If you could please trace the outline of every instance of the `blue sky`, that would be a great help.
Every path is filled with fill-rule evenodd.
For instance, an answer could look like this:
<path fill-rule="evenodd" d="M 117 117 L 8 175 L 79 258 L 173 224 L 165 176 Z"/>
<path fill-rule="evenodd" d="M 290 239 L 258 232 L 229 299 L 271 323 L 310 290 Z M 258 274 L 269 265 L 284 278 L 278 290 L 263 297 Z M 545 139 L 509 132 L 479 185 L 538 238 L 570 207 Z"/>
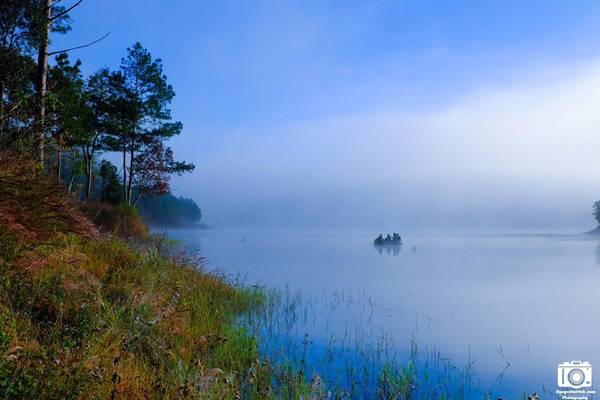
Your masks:
<path fill-rule="evenodd" d="M 593 143 L 594 110 L 587 105 L 593 101 L 600 46 L 600 1 L 194 1 L 190 0 L 150 1 L 86 0 L 73 14 L 73 32 L 54 40 L 53 49 L 77 45 L 112 31 L 108 40 L 72 54 L 82 59 L 87 73 L 106 65 L 116 67 L 127 46 L 138 40 L 164 62 L 166 72 L 178 95 L 173 104 L 174 116 L 184 123 L 184 134 L 172 142 L 177 155 L 198 165 L 195 174 L 174 180 L 175 191 L 195 198 L 204 210 L 208 222 L 252 224 L 270 223 L 344 225 L 352 215 L 355 225 L 366 226 L 400 223 L 417 227 L 438 228 L 464 222 L 466 209 L 475 216 L 464 225 L 480 227 L 559 227 L 583 224 L 589 217 L 589 203 L 600 191 L 593 174 L 580 171 L 595 168 L 578 157 Z M 553 167 L 563 149 L 559 142 L 574 132 L 581 132 L 569 156 L 559 161 L 569 165 L 557 180 Z M 520 216 L 516 203 L 546 204 L 537 215 Z M 553 110 L 560 121 L 537 121 L 527 115 L 546 115 Z M 494 191 L 500 182 L 520 196 L 505 196 Z M 442 142 L 462 159 L 435 152 Z M 554 224 L 548 224 L 547 214 L 561 214 Z M 487 150 L 504 157 L 474 156 Z M 559 196 L 568 186 L 572 200 Z M 507 120 L 509 132 L 495 129 Z M 479 132 L 492 132 L 487 140 L 481 140 Z M 572 124 L 573 114 L 586 125 Z M 384 212 L 364 212 L 371 205 Z M 550 102 L 556 92 L 563 97 Z M 513 145 L 524 138 L 522 148 Z M 587 107 L 589 114 L 576 114 Z"/>
<path fill-rule="evenodd" d="M 87 0 L 74 14 L 74 31 L 68 36 L 55 38 L 55 47 L 82 42 L 111 30 L 111 36 L 102 44 L 78 52 L 90 70 L 106 65 L 116 65 L 126 46 L 138 40 L 164 61 L 168 75 L 178 94 L 176 109 L 181 118 L 190 118 L 192 123 L 225 128 L 250 123 L 304 118 L 378 105 L 382 99 L 395 102 L 403 101 L 409 106 L 428 104 L 469 89 L 482 80 L 511 79 L 515 69 L 530 69 L 553 62 L 594 57 L 600 46 L 594 38 L 599 32 L 600 3 L 579 1 L 337 1 L 185 1 Z"/>

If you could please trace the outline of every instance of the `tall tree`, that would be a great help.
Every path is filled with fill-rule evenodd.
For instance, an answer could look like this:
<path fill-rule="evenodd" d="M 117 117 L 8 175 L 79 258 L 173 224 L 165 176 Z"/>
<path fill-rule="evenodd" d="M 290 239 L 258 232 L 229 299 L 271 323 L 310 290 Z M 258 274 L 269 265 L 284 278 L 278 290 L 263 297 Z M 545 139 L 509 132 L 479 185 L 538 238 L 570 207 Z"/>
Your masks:
<path fill-rule="evenodd" d="M 43 162 L 44 156 L 44 140 L 45 126 L 46 100 L 48 65 L 48 52 L 50 35 L 52 12 L 52 0 L 45 0 L 42 4 L 43 9 L 40 13 L 41 18 L 39 20 L 40 26 L 36 77 L 35 81 L 36 93 L 36 115 L 35 138 L 36 157 L 39 162 Z"/>
<path fill-rule="evenodd" d="M 84 162 L 84 168 L 86 179 L 85 198 L 89 199 L 92 193 L 93 175 L 94 157 L 102 150 L 106 147 L 104 140 L 104 136 L 110 129 L 114 112 L 119 109 L 114 107 L 119 105 L 114 103 L 114 94 L 111 83 L 111 74 L 109 70 L 105 68 L 100 70 L 88 78 L 86 82 L 84 92 L 85 110 L 83 114 L 84 128 L 75 139 L 75 143 L 80 147 Z"/>
<path fill-rule="evenodd" d="M 81 63 L 78 59 L 74 64 L 71 64 L 67 54 L 63 53 L 56 57 L 56 65 L 50 69 L 49 74 L 48 112 L 50 121 L 46 124 L 54 139 L 56 146 L 56 173 L 58 184 L 61 180 L 63 150 L 80 141 L 82 137 L 87 136 L 88 122 L 90 118 L 89 111 L 84 100 L 84 81 L 80 69 Z"/>
<path fill-rule="evenodd" d="M 160 59 L 153 59 L 150 53 L 139 42 L 127 49 L 127 55 L 122 59 L 119 71 L 112 74 L 111 81 L 115 94 L 113 105 L 115 119 L 112 127 L 113 139 L 112 143 L 113 149 L 122 151 L 124 202 L 130 206 L 134 201 L 134 183 L 142 180 L 140 174 L 146 173 L 140 153 L 157 155 L 156 150 L 159 143 L 162 147 L 162 142 L 180 133 L 183 125 L 179 122 L 173 122 L 169 106 L 175 94 L 172 87 L 167 82 Z M 160 153 L 165 156 L 164 149 Z"/>
<path fill-rule="evenodd" d="M 62 33 L 67 33 L 70 29 L 70 19 L 68 13 L 76 7 L 80 5 L 83 0 L 79 0 L 69 7 L 57 5 L 53 5 L 53 0 L 31 0 L 35 6 L 31 9 L 31 24 L 30 31 L 34 32 L 37 44 L 37 66 L 35 79 L 36 97 L 36 105 L 34 133 L 35 158 L 38 162 L 42 163 L 44 159 L 44 149 L 46 106 L 47 83 L 48 73 L 48 61 L 49 55 L 57 53 L 49 53 L 50 39 L 51 32 Z"/>

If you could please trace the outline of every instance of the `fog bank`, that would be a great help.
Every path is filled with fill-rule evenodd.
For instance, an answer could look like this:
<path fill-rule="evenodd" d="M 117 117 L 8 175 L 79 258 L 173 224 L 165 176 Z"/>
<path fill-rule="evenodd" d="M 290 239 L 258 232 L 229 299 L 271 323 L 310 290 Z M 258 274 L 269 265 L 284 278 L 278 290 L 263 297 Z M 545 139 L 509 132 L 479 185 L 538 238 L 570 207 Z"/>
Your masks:
<path fill-rule="evenodd" d="M 264 129 L 241 129 L 223 136 L 199 161 L 196 174 L 176 180 L 176 186 L 184 192 L 193 194 L 202 205 L 208 222 L 240 226 L 389 227 L 398 226 L 409 229 L 584 229 L 592 227 L 591 206 L 600 196 L 600 161 L 597 154 L 600 147 L 600 114 L 597 109 L 600 99 L 600 63 L 594 62 L 586 65 L 566 68 L 530 83 L 522 82 L 507 88 L 484 87 L 434 110 L 405 113 L 401 107 L 388 106 Z"/>

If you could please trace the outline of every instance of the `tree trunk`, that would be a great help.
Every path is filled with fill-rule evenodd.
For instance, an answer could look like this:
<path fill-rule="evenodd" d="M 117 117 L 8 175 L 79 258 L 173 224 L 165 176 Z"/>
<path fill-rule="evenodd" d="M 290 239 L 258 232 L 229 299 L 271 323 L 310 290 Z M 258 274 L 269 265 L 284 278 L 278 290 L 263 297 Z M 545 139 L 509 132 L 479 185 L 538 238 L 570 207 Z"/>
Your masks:
<path fill-rule="evenodd" d="M 4 136 L 5 117 L 4 116 L 4 99 L 5 85 L 3 81 L 0 81 L 0 144 L 7 139 Z"/>
<path fill-rule="evenodd" d="M 88 167 L 86 193 L 86 200 L 90 200 L 92 196 L 92 188 L 93 178 L 91 162 L 90 161 L 90 165 Z"/>
<path fill-rule="evenodd" d="M 92 157 L 86 155 L 85 157 L 85 161 L 86 183 L 86 201 L 90 199 L 91 198 L 92 186 L 92 182 L 93 178 L 92 173 Z"/>
<path fill-rule="evenodd" d="M 127 153 L 125 135 L 123 138 L 123 161 L 122 159 L 123 165 L 122 164 L 123 174 L 123 200 L 125 204 L 128 204 L 127 193 L 127 188 L 126 157 Z"/>
<path fill-rule="evenodd" d="M 136 196 L 136 197 L 132 205 L 134 207 L 136 206 L 138 202 L 141 197 L 141 192 L 139 192 Z"/>
<path fill-rule="evenodd" d="M 132 204 L 132 184 L 134 172 L 134 141 L 132 140 L 130 147 L 130 163 L 128 180 L 127 187 L 127 205 L 131 206 Z"/>
<path fill-rule="evenodd" d="M 48 52 L 51 23 L 52 5 L 52 0 L 45 0 L 44 19 L 41 31 L 40 42 L 38 48 L 38 59 L 36 77 L 36 91 L 37 95 L 36 114 L 36 123 L 34 127 L 34 148 L 36 161 L 43 166 L 44 156 L 44 136 L 46 108 L 45 102 L 47 87 L 48 61 Z"/>
<path fill-rule="evenodd" d="M 61 181 L 62 156 L 62 131 L 61 131 L 58 136 L 57 145 L 57 164 L 56 168 L 57 180 L 57 184 L 60 185 Z"/>
<path fill-rule="evenodd" d="M 72 174 L 69 182 L 67 194 L 71 194 L 74 182 L 75 174 Z"/>
<path fill-rule="evenodd" d="M 76 160 L 74 154 L 74 152 L 71 152 L 71 161 L 72 165 L 71 174 L 69 182 L 67 194 L 71 194 L 73 187 L 75 176 L 75 171 L 73 166 L 75 165 Z"/>

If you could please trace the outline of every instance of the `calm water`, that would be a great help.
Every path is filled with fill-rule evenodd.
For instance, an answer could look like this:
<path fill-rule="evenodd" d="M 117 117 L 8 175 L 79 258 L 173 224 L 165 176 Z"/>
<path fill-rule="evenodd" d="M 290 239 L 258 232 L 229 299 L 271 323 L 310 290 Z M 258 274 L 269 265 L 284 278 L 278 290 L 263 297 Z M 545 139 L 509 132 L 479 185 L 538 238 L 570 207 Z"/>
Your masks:
<path fill-rule="evenodd" d="M 299 340 L 306 334 L 315 348 L 336 338 L 364 345 L 385 341 L 401 357 L 409 353 L 411 336 L 415 338 L 421 351 L 436 351 L 459 367 L 471 362 L 476 373 L 479 387 L 509 396 L 524 392 L 553 392 L 556 388 L 556 364 L 563 361 L 584 360 L 600 366 L 600 242 L 579 236 L 557 235 L 531 235 L 511 236 L 407 235 L 403 237 L 405 244 L 400 252 L 376 250 L 370 243 L 376 232 L 319 232 L 195 231 L 173 230 L 168 235 L 180 241 L 191 251 L 199 251 L 207 260 L 209 268 L 222 270 L 241 277 L 246 284 L 257 284 L 280 289 L 293 296 L 302 293 L 301 317 L 291 333 Z"/>

